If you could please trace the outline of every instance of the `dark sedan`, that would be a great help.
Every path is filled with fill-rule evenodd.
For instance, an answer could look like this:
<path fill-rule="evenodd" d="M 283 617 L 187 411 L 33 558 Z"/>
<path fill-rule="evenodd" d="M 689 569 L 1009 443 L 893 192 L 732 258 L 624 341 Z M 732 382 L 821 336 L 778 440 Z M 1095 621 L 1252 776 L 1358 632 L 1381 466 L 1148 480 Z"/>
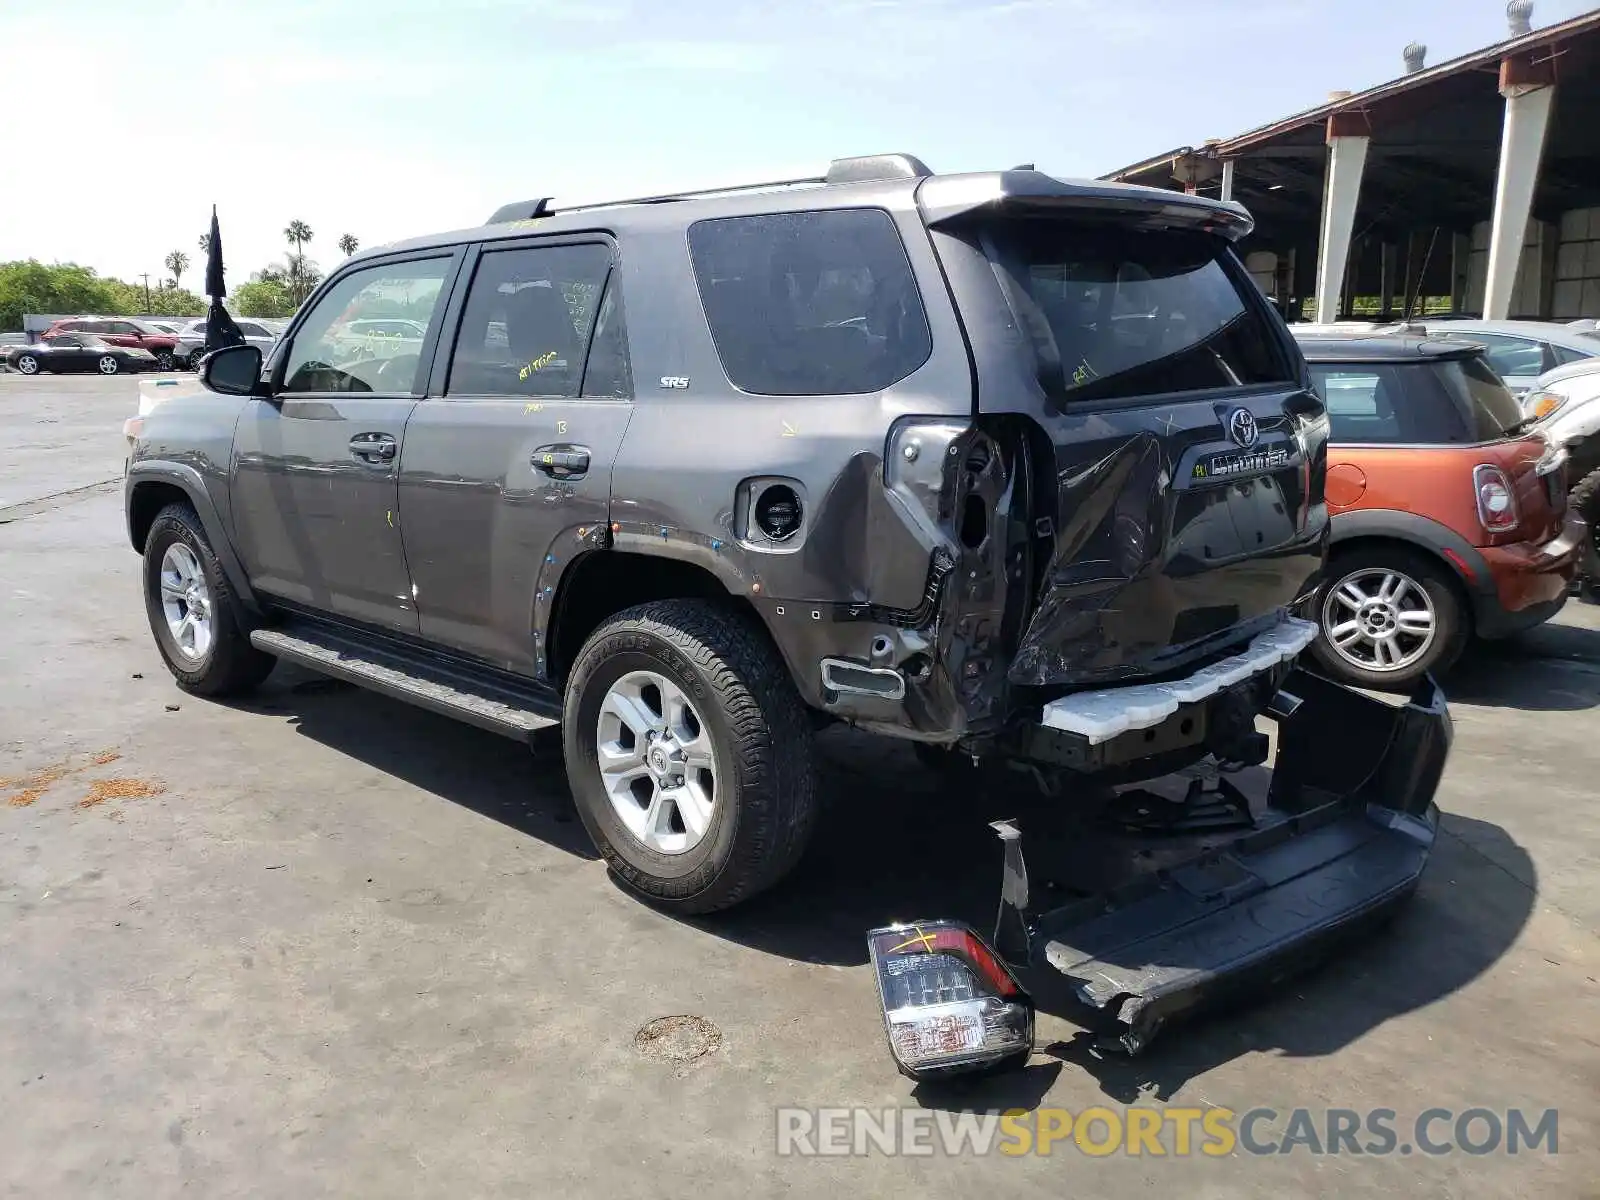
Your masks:
<path fill-rule="evenodd" d="M 33 375 L 42 372 L 89 372 L 108 375 L 154 369 L 157 365 L 155 356 L 143 349 L 115 346 L 94 335 L 74 333 L 44 338 L 35 344 L 0 349 L 10 367 L 24 375 Z"/>

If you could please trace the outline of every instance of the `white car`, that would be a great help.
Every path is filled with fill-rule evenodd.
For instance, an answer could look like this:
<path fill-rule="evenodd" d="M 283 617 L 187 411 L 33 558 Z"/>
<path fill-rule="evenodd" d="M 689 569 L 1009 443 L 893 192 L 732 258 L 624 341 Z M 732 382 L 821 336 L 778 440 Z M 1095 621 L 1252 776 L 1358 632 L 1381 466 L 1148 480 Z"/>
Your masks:
<path fill-rule="evenodd" d="M 1522 400 L 1524 415 L 1536 420 L 1535 428 L 1543 432 L 1553 445 L 1568 454 L 1566 477 L 1570 484 L 1569 505 L 1589 526 L 1588 546 L 1580 568 L 1592 588 L 1600 586 L 1600 505 L 1600 357 L 1564 365 L 1540 376 Z"/>
<path fill-rule="evenodd" d="M 188 323 L 180 334 L 174 353 L 176 361 L 196 371 L 205 353 L 206 320 L 199 320 Z M 264 357 L 270 354 L 277 341 L 278 334 L 264 322 L 251 319 L 235 318 L 235 322 L 248 343 L 260 347 Z"/>

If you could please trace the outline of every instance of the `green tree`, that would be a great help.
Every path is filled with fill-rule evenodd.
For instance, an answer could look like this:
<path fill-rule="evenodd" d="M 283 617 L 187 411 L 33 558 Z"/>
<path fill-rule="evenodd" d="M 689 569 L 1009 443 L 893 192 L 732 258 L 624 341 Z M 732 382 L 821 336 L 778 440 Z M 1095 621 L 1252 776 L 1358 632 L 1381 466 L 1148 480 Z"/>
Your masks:
<path fill-rule="evenodd" d="M 292 297 L 285 281 L 278 277 L 266 278 L 257 278 L 233 289 L 232 305 L 240 316 L 263 318 L 283 318 L 292 316 L 298 306 Z M 269 271 L 262 271 L 257 276 L 267 275 Z"/>
<path fill-rule="evenodd" d="M 22 316 L 27 313 L 94 313 L 115 311 L 113 281 L 102 279 L 91 269 L 74 264 L 43 264 L 35 260 L 0 263 L 0 329 L 13 331 L 22 329 Z"/>
<path fill-rule="evenodd" d="M 199 235 L 198 244 L 199 248 L 202 254 L 209 255 L 210 245 L 210 232 Z"/>
<path fill-rule="evenodd" d="M 348 257 L 354 255 L 359 248 L 359 241 L 353 234 L 345 233 L 338 240 L 337 244 L 340 251 Z"/>
<path fill-rule="evenodd" d="M 304 281 L 307 276 L 304 245 L 313 239 L 313 232 L 307 223 L 298 219 L 290 220 L 283 232 L 286 239 L 294 248 L 289 260 L 289 282 L 297 304 L 308 294 L 310 289 L 304 286 Z"/>
<path fill-rule="evenodd" d="M 184 252 L 175 249 L 168 254 L 163 261 L 165 266 L 172 274 L 172 286 L 178 289 L 181 285 L 181 276 L 188 268 L 190 261 L 189 257 Z"/>

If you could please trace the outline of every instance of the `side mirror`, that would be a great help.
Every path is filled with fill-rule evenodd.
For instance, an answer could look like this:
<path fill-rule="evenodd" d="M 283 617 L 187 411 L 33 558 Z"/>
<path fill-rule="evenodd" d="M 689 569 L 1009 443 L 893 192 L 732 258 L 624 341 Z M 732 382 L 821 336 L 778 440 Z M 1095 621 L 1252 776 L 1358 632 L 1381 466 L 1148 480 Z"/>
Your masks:
<path fill-rule="evenodd" d="M 200 382 L 210 390 L 226 395 L 249 396 L 260 394 L 260 378 L 263 361 L 260 349 L 253 345 L 224 347 L 209 354 L 201 361 Z"/>

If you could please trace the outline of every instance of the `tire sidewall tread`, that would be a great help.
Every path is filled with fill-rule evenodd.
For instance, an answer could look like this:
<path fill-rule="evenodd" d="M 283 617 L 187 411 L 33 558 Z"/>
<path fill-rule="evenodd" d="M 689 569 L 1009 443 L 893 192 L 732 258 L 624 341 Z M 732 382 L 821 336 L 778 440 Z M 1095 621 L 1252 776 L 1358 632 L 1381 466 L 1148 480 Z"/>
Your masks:
<path fill-rule="evenodd" d="M 196 511 L 186 504 L 171 504 L 158 513 L 146 536 L 143 561 L 143 583 L 147 614 L 160 654 L 181 690 L 199 695 L 224 696 L 249 691 L 265 679 L 277 661 L 253 646 L 237 600 L 219 560 L 211 548 Z M 167 547 L 180 540 L 197 555 L 211 593 L 213 642 L 209 655 L 196 666 L 177 653 L 161 606 L 159 578 L 161 562 Z"/>
<path fill-rule="evenodd" d="M 594 631 L 575 662 L 566 689 L 563 740 L 568 774 L 578 813 L 603 858 L 625 885 L 663 908 L 687 914 L 730 908 L 778 882 L 798 861 L 814 827 L 817 805 L 811 722 L 781 659 L 761 629 L 732 607 L 698 599 L 650 602 L 621 612 Z M 641 667 L 665 673 L 689 696 L 712 736 L 718 769 L 718 793 L 707 837 L 683 855 L 662 855 L 632 840 L 612 810 L 595 765 L 599 705 L 612 681 Z"/>

